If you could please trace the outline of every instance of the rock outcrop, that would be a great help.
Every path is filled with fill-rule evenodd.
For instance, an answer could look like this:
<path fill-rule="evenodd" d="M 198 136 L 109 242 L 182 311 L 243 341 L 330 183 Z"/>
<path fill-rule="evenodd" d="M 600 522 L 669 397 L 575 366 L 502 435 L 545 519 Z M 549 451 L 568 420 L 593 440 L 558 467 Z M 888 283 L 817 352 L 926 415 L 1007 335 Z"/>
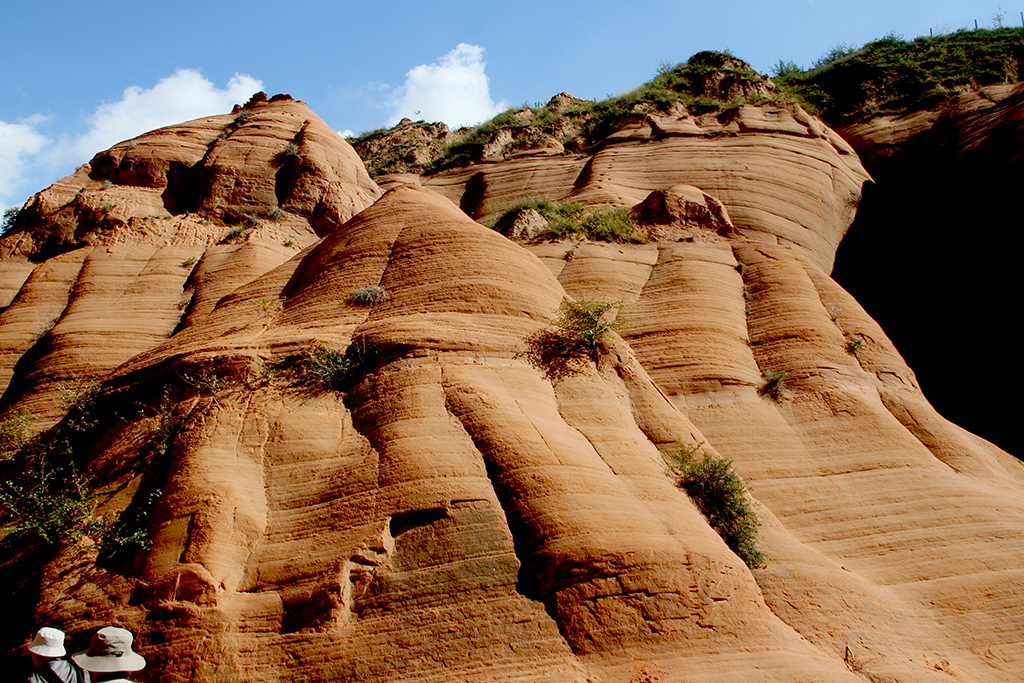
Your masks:
<path fill-rule="evenodd" d="M 32 618 L 65 628 L 75 645 L 95 627 L 116 623 L 131 629 L 150 665 L 168 681 L 728 681 L 1015 681 L 1024 662 L 1024 469 L 1020 461 L 937 415 L 886 334 L 826 273 L 868 176 L 842 139 L 797 108 L 746 104 L 724 118 L 653 114 L 625 124 L 589 156 L 528 154 L 433 174 L 393 178 L 382 197 L 339 136 L 315 135 L 319 122 L 301 103 L 275 98 L 247 105 L 248 118 L 216 140 L 241 112 L 182 125 L 186 152 L 169 145 L 175 126 L 98 156 L 112 187 L 83 171 L 42 193 L 1 244 L 0 280 L 13 299 L 0 315 L 0 345 L 10 381 L 2 400 L 7 415 L 29 410 L 42 428 L 69 411 L 61 401 L 79 380 L 104 380 L 86 421 L 78 408 L 47 437 L 86 433 L 68 457 L 90 477 L 98 525 L 53 546 L 10 535 L 0 574 L 17 592 L 2 647 L 14 655 Z M 474 221 L 492 207 L 530 197 L 629 207 L 653 232 L 645 245 L 574 240 L 518 243 Z M 747 483 L 759 517 L 765 565 L 751 569 L 719 538 L 675 481 L 667 462 L 680 446 L 730 459 Z M 553 380 L 525 351 L 567 297 L 616 302 L 624 326 L 604 339 L 580 372 Z M 140 207 L 167 193 L 172 158 L 206 169 L 196 201 L 170 219 L 104 218 L 87 212 L 116 187 Z M 240 243 L 215 244 L 232 221 L 274 201 L 284 220 L 259 219 Z M 248 144 L 253 167 L 213 153 L 260 120 Z M 334 364 L 327 382 L 311 368 L 318 357 Z M 1 475 L 16 479 L 27 460 L 5 463 Z M 156 233 L 148 219 L 182 226 Z M 767 376 L 777 383 L 774 399 L 764 391 Z"/>
<path fill-rule="evenodd" d="M 210 117 L 150 132 L 100 153 L 74 173 L 29 199 L 12 231 L 0 240 L 0 278 L 7 283 L 0 318 L 0 388 L 6 389 L 3 406 L 21 406 L 35 415 L 40 425 L 52 423 L 65 411 L 63 399 L 75 387 L 103 377 L 110 370 L 205 316 L 224 294 L 281 264 L 373 202 L 381 194 L 350 147 L 303 103 L 286 96 L 257 97 L 231 114 Z M 18 364 L 27 355 L 34 362 Z"/>

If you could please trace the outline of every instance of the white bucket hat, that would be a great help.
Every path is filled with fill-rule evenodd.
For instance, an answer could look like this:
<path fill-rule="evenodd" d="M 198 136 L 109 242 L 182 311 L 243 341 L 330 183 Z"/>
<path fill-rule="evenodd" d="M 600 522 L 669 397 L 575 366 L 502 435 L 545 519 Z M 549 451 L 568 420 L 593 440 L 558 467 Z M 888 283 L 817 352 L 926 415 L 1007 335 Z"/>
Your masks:
<path fill-rule="evenodd" d="M 85 670 L 92 672 L 139 671 L 145 667 L 145 659 L 140 655 L 132 651 L 133 636 L 128 630 L 116 627 L 106 627 L 99 630 L 93 635 L 89 649 L 73 655 L 72 659 Z"/>
<path fill-rule="evenodd" d="M 63 632 L 55 628 L 48 627 L 44 627 L 39 629 L 34 638 L 26 647 L 26 651 L 45 657 L 63 657 L 66 653 L 63 643 L 65 636 Z"/>

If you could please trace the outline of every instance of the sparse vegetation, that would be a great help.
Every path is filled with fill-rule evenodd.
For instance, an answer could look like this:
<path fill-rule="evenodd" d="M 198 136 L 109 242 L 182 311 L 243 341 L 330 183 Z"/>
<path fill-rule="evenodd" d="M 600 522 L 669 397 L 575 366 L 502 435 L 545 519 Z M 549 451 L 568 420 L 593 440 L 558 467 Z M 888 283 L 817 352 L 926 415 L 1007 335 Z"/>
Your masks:
<path fill-rule="evenodd" d="M 331 348 L 319 340 L 315 340 L 302 351 L 301 355 L 284 359 L 280 364 L 284 368 L 290 370 L 294 384 L 317 391 L 334 391 L 343 393 L 347 392 L 361 380 L 370 366 L 378 357 L 377 350 L 361 339 L 354 339 L 344 352 Z"/>
<path fill-rule="evenodd" d="M 112 520 L 103 520 L 99 525 L 99 558 L 104 561 L 117 563 L 126 561 L 142 551 L 150 549 L 152 543 L 149 532 L 152 513 L 162 494 L 162 490 L 158 488 L 147 490 L 144 485 L 135 495 L 130 505 Z M 173 390 L 169 383 L 163 387 L 154 415 L 155 427 L 151 433 L 152 439 L 147 448 L 150 461 L 166 468 L 168 453 L 183 422 L 174 415 L 172 398 Z"/>
<path fill-rule="evenodd" d="M 772 77 L 776 79 L 784 79 L 798 75 L 804 71 L 796 62 L 789 60 L 780 60 L 772 67 Z"/>
<path fill-rule="evenodd" d="M 181 267 L 186 268 L 190 268 L 198 262 L 198 258 L 194 256 L 186 258 L 181 264 Z"/>
<path fill-rule="evenodd" d="M 584 218 L 582 222 L 583 231 L 589 239 L 597 241 L 639 243 L 646 243 L 648 238 L 637 231 L 635 221 L 628 208 L 621 207 L 602 211 L 595 211 Z"/>
<path fill-rule="evenodd" d="M 229 124 L 219 133 L 218 137 L 222 139 L 229 137 L 237 129 L 242 126 L 252 117 L 254 112 L 248 109 L 242 109 L 237 113 Z"/>
<path fill-rule="evenodd" d="M 191 372 L 182 372 L 178 374 L 181 380 L 187 385 L 199 390 L 200 392 L 215 393 L 229 387 L 229 382 L 226 376 L 216 367 L 203 367 Z"/>
<path fill-rule="evenodd" d="M 94 433 L 99 421 L 98 401 L 101 387 L 96 383 L 80 381 L 70 385 L 60 385 L 67 409 L 64 419 L 43 437 L 25 441 L 13 458 L 21 462 L 14 475 L 0 483 L 0 508 L 13 526 L 13 533 L 38 536 L 46 545 L 75 540 L 88 530 L 86 524 L 92 512 L 92 496 L 88 479 L 80 474 L 78 469 L 94 439 Z"/>
<path fill-rule="evenodd" d="M 134 505 L 130 510 L 125 510 L 117 519 L 100 529 L 99 557 L 107 561 L 122 561 L 140 552 L 151 548 L 152 542 L 149 536 L 150 521 L 154 507 L 162 495 L 162 489 L 156 489 L 146 494 L 138 505 Z"/>
<path fill-rule="evenodd" d="M 770 101 L 780 104 L 789 100 L 784 94 L 771 89 L 765 79 L 727 52 L 704 51 L 693 55 L 687 62 L 668 69 L 662 68 L 654 79 L 633 91 L 595 104 L 581 113 L 589 114 L 585 130 L 589 140 L 596 142 L 605 137 L 619 127 L 629 117 L 643 116 L 647 112 L 663 110 L 675 104 L 685 107 L 691 115 L 699 115 L 723 110 L 728 106 L 734 107 L 754 97 L 758 104 Z"/>
<path fill-rule="evenodd" d="M 563 300 L 552 328 L 542 330 L 527 339 L 527 349 L 523 356 L 532 365 L 543 371 L 548 380 L 558 381 L 581 371 L 589 361 L 599 362 L 601 345 L 608 333 L 626 324 L 626 321 L 605 319 L 607 312 L 622 305 L 617 303 L 581 299 L 577 300 Z"/>
<path fill-rule="evenodd" d="M 857 48 L 851 45 L 844 43 L 839 43 L 822 56 L 817 59 L 813 64 L 813 68 L 819 68 L 828 64 L 839 60 L 856 52 Z"/>
<path fill-rule="evenodd" d="M 390 129 L 386 128 L 379 128 L 362 132 L 354 137 L 346 138 L 346 139 L 349 144 L 354 146 L 373 139 L 381 137 L 388 133 Z"/>
<path fill-rule="evenodd" d="M 100 185 L 100 190 L 105 190 L 110 188 L 114 185 L 113 181 L 109 180 L 104 180 Z"/>
<path fill-rule="evenodd" d="M 488 121 L 462 134 L 451 144 L 441 148 L 424 170 L 434 172 L 480 160 L 485 149 L 503 129 L 511 131 L 514 139 L 535 140 L 543 136 L 554 137 L 574 152 L 597 144 L 626 123 L 642 121 L 649 114 L 681 108 L 695 116 L 717 112 L 725 117 L 743 103 L 764 104 L 770 102 L 781 104 L 791 101 L 789 97 L 743 63 L 728 53 L 707 51 L 695 54 L 688 62 L 672 66 L 662 61 L 654 79 L 630 92 L 598 102 L 580 101 L 567 109 L 557 109 L 550 105 L 524 106 L 507 110 Z M 378 130 L 359 137 L 354 145 L 383 136 L 389 132 Z M 368 163 L 368 167 L 375 168 L 375 163 Z"/>
<path fill-rule="evenodd" d="M 9 207 L 3 211 L 2 223 L 0 223 L 0 236 L 5 235 L 13 229 L 21 210 L 21 207 Z"/>
<path fill-rule="evenodd" d="M 284 219 L 288 216 L 287 212 L 279 207 L 273 207 L 267 212 L 266 216 L 269 220 L 274 221 L 279 221 Z"/>
<path fill-rule="evenodd" d="M 766 560 L 757 547 L 757 533 L 759 521 L 746 495 L 746 489 L 742 480 L 734 470 L 731 461 L 715 457 L 701 449 L 702 443 L 689 447 L 678 446 L 669 464 L 677 477 L 677 485 L 684 489 L 709 524 L 735 553 L 751 568 L 763 566 Z"/>
<path fill-rule="evenodd" d="M 891 33 L 856 50 L 848 45 L 839 45 L 817 60 L 811 70 L 803 72 L 787 68 L 777 74 L 776 83 L 833 126 L 874 114 L 899 114 L 913 109 L 933 107 L 956 94 L 958 89 L 982 87 L 1019 80 L 1024 70 L 1024 28 L 997 28 L 993 30 L 959 31 L 951 34 L 905 40 L 901 35 Z"/>
<path fill-rule="evenodd" d="M 262 317 L 269 320 L 274 317 L 275 309 L 280 302 L 276 299 L 261 298 L 257 300 L 252 300 L 252 303 L 260 310 Z"/>
<path fill-rule="evenodd" d="M 28 441 L 31 435 L 29 429 L 32 416 L 26 409 L 19 409 L 7 413 L 0 421 L 0 461 L 8 460 L 14 457 L 17 453 Z"/>
<path fill-rule="evenodd" d="M 233 129 L 239 127 L 245 124 L 252 117 L 254 112 L 248 109 L 240 110 L 233 119 L 230 125 Z"/>
<path fill-rule="evenodd" d="M 85 523 L 92 513 L 92 499 L 88 480 L 80 475 L 73 465 L 55 466 L 44 456 L 40 456 L 25 468 L 15 480 L 0 482 L 0 506 L 15 523 L 13 532 L 38 536 L 45 544 L 56 544 L 63 541 L 75 541 L 85 533 Z"/>
<path fill-rule="evenodd" d="M 224 244 L 235 243 L 243 241 L 246 235 L 247 228 L 243 225 L 238 225 L 229 229 L 225 235 L 220 239 L 219 244 Z"/>
<path fill-rule="evenodd" d="M 637 230 L 636 223 L 627 208 L 588 207 L 578 203 L 561 203 L 544 200 L 530 199 L 516 204 L 504 212 L 495 222 L 495 226 L 499 226 L 525 210 L 532 209 L 538 212 L 548 223 L 547 230 L 538 235 L 538 239 L 561 239 L 576 235 L 595 241 L 603 241 L 625 243 L 646 243 L 647 237 Z"/>
<path fill-rule="evenodd" d="M 366 287 L 360 288 L 353 291 L 349 294 L 348 299 L 351 303 L 361 306 L 370 307 L 383 303 L 390 297 L 384 288 L 378 285 L 372 285 Z"/>
<path fill-rule="evenodd" d="M 128 557 L 149 546 L 148 533 L 150 515 L 161 491 L 142 488 L 128 509 L 113 517 L 94 518 L 96 496 L 91 478 L 81 473 L 81 468 L 90 458 L 90 452 L 101 435 L 101 431 L 122 418 L 119 413 L 127 408 L 128 414 L 141 415 L 145 405 L 104 390 L 98 382 L 77 381 L 59 385 L 67 410 L 65 417 L 54 427 L 35 438 L 24 438 L 13 459 L 14 463 L 0 484 L 0 513 L 6 525 L 7 538 L 35 537 L 48 545 L 75 541 L 87 533 L 98 541 L 102 561 Z M 165 385 L 156 409 L 156 425 L 149 432 L 149 442 L 140 449 L 147 460 L 161 459 L 166 467 L 166 455 L 182 421 L 173 416 L 170 385 Z M 31 416 L 17 415 L 17 422 Z"/>
<path fill-rule="evenodd" d="M 862 334 L 847 334 L 845 338 L 846 346 L 846 350 L 850 353 L 854 355 L 864 347 L 866 342 Z"/>
<path fill-rule="evenodd" d="M 778 401 L 785 397 L 785 393 L 784 388 L 785 382 L 789 377 L 788 373 L 780 370 L 766 369 L 762 374 L 764 382 L 758 391 L 759 395 Z"/>

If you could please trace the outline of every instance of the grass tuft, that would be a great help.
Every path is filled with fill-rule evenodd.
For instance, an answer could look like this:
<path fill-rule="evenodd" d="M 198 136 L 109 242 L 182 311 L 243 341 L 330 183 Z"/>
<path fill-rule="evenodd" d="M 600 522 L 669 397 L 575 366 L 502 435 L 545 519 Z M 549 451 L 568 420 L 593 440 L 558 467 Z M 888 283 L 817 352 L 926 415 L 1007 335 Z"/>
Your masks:
<path fill-rule="evenodd" d="M 361 288 L 352 291 L 347 298 L 352 303 L 359 306 L 370 307 L 383 303 L 390 297 L 384 288 L 378 285 L 373 285 Z"/>

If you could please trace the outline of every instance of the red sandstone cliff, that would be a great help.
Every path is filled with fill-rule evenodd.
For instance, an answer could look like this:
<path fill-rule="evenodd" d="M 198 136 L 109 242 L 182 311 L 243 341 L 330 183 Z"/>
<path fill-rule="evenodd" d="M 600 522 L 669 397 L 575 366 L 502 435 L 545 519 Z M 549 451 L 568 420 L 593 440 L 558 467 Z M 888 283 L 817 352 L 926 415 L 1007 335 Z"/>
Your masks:
<path fill-rule="evenodd" d="M 827 274 L 867 176 L 846 142 L 800 109 L 746 105 L 732 121 L 661 114 L 621 129 L 592 152 L 510 154 L 425 177 L 392 177 L 383 196 L 350 148 L 300 102 L 275 98 L 226 115 L 166 128 L 116 146 L 33 199 L 11 234 L 0 240 L 0 278 L 9 302 L 0 314 L 7 415 L 24 408 L 45 428 L 66 414 L 68 392 L 88 380 L 104 380 L 103 410 L 76 454 L 96 491 L 94 517 L 117 520 L 155 500 L 145 530 L 151 547 L 128 557 L 105 556 L 94 534 L 50 548 L 22 541 L 0 567 L 5 579 L 22 592 L 3 644 L 12 653 L 31 618 L 65 627 L 75 638 L 114 621 L 131 629 L 160 680 L 549 681 L 1015 681 L 1024 660 L 1024 470 L 1018 460 L 938 416 L 883 331 Z M 633 207 L 656 191 L 660 222 L 645 245 L 574 240 L 516 243 L 472 220 L 525 197 Z M 766 566 L 750 570 L 720 539 L 673 481 L 663 456 L 691 444 L 733 460 L 757 504 Z M 553 381 L 523 357 L 527 338 L 547 326 L 565 296 L 620 301 L 627 324 L 579 374 Z M 287 362 L 315 343 L 350 352 L 360 366 L 342 392 L 294 383 Z M 760 395 L 766 370 L 788 373 L 779 401 Z M 372 308 L 356 304 L 351 293 L 379 285 L 388 298 Z"/>

